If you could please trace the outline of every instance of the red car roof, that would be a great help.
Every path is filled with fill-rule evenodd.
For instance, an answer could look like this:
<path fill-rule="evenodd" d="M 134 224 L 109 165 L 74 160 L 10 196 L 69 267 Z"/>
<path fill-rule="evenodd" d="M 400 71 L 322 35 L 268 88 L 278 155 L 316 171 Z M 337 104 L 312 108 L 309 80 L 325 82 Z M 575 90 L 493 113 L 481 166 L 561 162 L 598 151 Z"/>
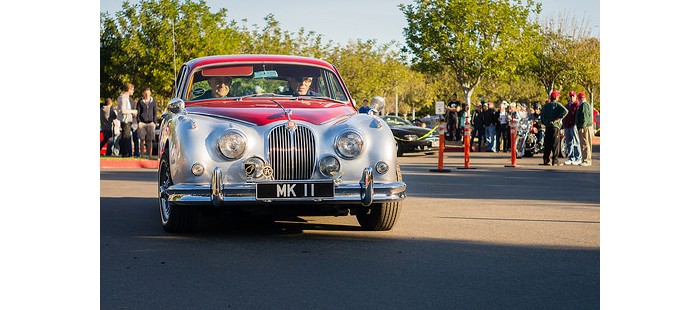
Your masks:
<path fill-rule="evenodd" d="M 337 72 L 333 66 L 327 62 L 322 60 L 311 58 L 298 56 L 280 55 L 247 54 L 242 55 L 222 55 L 202 57 L 191 60 L 187 63 L 190 69 L 205 65 L 221 63 L 232 63 L 239 62 L 243 63 L 248 62 L 282 62 L 299 63 L 315 65 L 325 67 L 335 72 Z"/>

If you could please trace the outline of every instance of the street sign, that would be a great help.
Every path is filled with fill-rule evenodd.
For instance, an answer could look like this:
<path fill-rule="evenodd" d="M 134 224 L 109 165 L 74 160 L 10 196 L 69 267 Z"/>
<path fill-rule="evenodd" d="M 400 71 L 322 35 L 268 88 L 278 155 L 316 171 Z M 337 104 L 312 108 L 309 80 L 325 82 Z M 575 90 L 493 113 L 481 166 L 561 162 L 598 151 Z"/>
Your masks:
<path fill-rule="evenodd" d="M 444 101 L 437 101 L 435 104 L 435 114 L 438 115 L 444 115 L 445 113 L 445 105 Z"/>

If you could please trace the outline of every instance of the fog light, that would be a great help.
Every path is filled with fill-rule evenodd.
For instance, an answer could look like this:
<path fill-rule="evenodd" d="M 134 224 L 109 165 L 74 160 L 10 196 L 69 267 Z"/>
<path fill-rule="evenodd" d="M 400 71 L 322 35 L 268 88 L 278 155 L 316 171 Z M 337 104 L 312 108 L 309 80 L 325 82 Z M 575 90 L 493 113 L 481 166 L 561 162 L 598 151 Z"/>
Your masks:
<path fill-rule="evenodd" d="M 375 165 L 375 169 L 378 174 L 385 174 L 388 170 L 388 164 L 382 161 L 380 161 Z"/>
<path fill-rule="evenodd" d="M 326 156 L 319 161 L 319 171 L 325 176 L 331 177 L 335 175 L 339 170 L 340 172 L 340 163 L 338 159 L 333 156 Z"/>
<path fill-rule="evenodd" d="M 200 176 L 203 174 L 204 170 L 204 169 L 203 165 L 199 163 L 194 163 L 191 168 L 191 172 L 196 176 Z"/>

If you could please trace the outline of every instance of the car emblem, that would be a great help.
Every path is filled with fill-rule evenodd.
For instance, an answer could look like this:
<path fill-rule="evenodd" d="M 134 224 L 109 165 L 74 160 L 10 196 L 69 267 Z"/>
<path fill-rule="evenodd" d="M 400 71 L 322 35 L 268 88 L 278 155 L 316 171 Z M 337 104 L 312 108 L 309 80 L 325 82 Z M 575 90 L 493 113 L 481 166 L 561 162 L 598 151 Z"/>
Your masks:
<path fill-rule="evenodd" d="M 286 126 L 287 130 L 292 131 L 294 131 L 296 128 L 296 123 L 290 120 L 290 121 L 287 122 Z"/>
<path fill-rule="evenodd" d="M 262 169 L 263 177 L 264 175 L 265 179 L 271 179 L 273 174 L 273 170 L 271 166 L 268 164 L 264 164 L 263 168 Z"/>
<path fill-rule="evenodd" d="M 249 177 L 253 175 L 255 171 L 255 164 L 253 163 L 245 163 L 244 165 L 244 169 L 247 176 L 249 176 Z"/>

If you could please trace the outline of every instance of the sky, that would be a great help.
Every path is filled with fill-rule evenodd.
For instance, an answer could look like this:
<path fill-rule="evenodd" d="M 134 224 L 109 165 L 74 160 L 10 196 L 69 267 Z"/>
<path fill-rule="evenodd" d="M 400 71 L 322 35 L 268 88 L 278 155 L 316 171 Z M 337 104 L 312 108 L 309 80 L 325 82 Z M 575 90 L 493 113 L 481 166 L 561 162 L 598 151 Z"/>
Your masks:
<path fill-rule="evenodd" d="M 375 39 L 380 43 L 388 43 L 393 40 L 400 44 L 404 43 L 403 29 L 406 25 L 405 17 L 398 7 L 399 4 L 409 4 L 415 2 L 404 0 L 365 0 L 343 1 L 312 0 L 304 1 L 302 7 L 297 8 L 288 1 L 275 0 L 254 1 L 224 0 L 209 0 L 207 2 L 213 12 L 225 7 L 228 11 L 227 16 L 240 24 L 245 18 L 249 27 L 255 24 L 264 25 L 263 17 L 272 13 L 281 24 L 282 29 L 295 32 L 303 27 L 307 31 L 314 31 L 323 35 L 324 40 L 331 40 L 336 43 L 346 44 L 350 39 Z M 560 14 L 575 16 L 577 20 L 588 20 L 593 36 L 599 37 L 600 12 L 599 1 L 595 0 L 539 0 L 542 4 L 542 16 L 556 16 Z M 121 1 L 109 0 L 100 0 L 100 11 L 106 11 L 113 14 L 121 9 Z M 140 1 L 129 1 L 134 4 Z M 317 12 L 313 16 L 310 12 Z"/>

